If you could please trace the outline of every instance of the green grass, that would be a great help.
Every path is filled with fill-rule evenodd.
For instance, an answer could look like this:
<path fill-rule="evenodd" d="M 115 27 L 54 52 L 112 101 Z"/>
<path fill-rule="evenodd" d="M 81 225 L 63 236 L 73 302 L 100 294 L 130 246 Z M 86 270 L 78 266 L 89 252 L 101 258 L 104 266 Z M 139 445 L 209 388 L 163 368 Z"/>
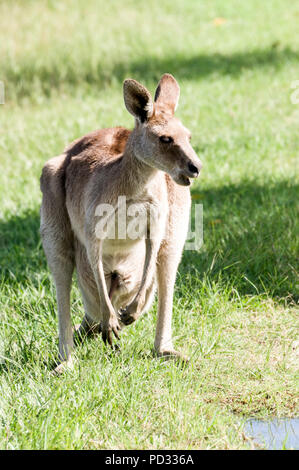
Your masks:
<path fill-rule="evenodd" d="M 291 103 L 291 83 L 299 78 L 298 3 L 287 0 L 263 2 L 175 0 L 117 1 L 2 1 L 0 5 L 0 79 L 5 83 L 6 103 L 0 106 L 0 316 L 0 447 L 9 449 L 188 448 L 249 448 L 252 442 L 242 431 L 246 417 L 298 416 L 296 371 L 298 364 L 294 342 L 298 336 L 298 183 L 298 140 L 299 106 Z M 125 109 L 122 96 L 122 79 L 130 76 L 140 80 L 153 91 L 157 81 L 164 72 L 174 73 L 181 86 L 181 99 L 177 114 L 192 131 L 194 146 L 204 163 L 201 179 L 192 188 L 193 199 L 204 206 L 204 244 L 199 253 L 185 251 L 176 283 L 173 326 L 176 346 L 191 356 L 190 364 L 182 368 L 171 362 L 154 358 L 152 354 L 156 307 L 136 323 L 122 332 L 120 353 L 112 354 L 98 337 L 77 348 L 74 370 L 57 379 L 49 373 L 49 365 L 57 356 L 57 327 L 55 293 L 39 239 L 40 172 L 45 161 L 61 152 L 66 143 L 94 129 L 117 125 L 133 126 L 132 119 Z M 72 294 L 73 323 L 80 321 L 84 309 L 75 285 Z M 218 27 L 214 18 L 226 18 Z"/>

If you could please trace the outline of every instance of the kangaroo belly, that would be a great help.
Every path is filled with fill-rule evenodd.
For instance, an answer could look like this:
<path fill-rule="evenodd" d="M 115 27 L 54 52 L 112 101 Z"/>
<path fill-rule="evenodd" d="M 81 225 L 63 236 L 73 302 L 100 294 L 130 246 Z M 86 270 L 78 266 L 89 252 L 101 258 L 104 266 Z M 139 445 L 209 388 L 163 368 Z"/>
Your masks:
<path fill-rule="evenodd" d="M 133 241 L 121 240 L 122 241 L 108 240 L 104 242 L 103 251 L 103 264 L 107 288 L 110 298 L 115 310 L 123 308 L 133 300 L 140 286 L 142 278 L 145 258 L 145 239 Z M 88 314 L 93 320 L 97 321 L 101 320 L 100 303 L 97 287 L 91 267 L 88 260 L 85 247 L 76 239 L 76 262 L 77 274 L 80 288 L 82 292 L 85 305 L 89 310 Z"/>
<path fill-rule="evenodd" d="M 104 242 L 103 251 L 103 265 L 106 279 L 107 287 L 112 303 L 115 309 L 123 308 L 131 302 L 135 296 L 140 286 L 142 278 L 145 258 L 145 239 L 136 241 L 119 240 L 113 241 L 108 240 Z"/>

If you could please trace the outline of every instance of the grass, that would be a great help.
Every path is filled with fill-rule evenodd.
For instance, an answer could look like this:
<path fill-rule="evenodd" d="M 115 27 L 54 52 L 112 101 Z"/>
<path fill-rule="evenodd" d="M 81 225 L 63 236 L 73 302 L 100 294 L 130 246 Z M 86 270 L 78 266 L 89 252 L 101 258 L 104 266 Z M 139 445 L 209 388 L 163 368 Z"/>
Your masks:
<path fill-rule="evenodd" d="M 0 106 L 0 270 L 0 447 L 10 449 L 34 449 L 171 448 L 240 449 L 251 447 L 250 438 L 243 433 L 244 420 L 249 417 L 298 416 L 296 371 L 298 364 L 294 342 L 298 336 L 298 136 L 299 106 L 291 103 L 291 83 L 299 78 L 298 4 L 290 1 L 257 2 L 180 0 L 108 2 L 91 0 L 0 2 L 0 79 L 5 83 L 6 103 Z M 121 81 L 128 75 L 140 80 L 153 91 L 157 81 L 163 72 L 174 73 L 181 86 L 181 99 L 177 114 L 192 131 L 194 146 L 204 163 L 201 180 L 192 187 L 193 200 L 204 205 L 204 243 L 199 253 L 185 251 L 176 282 L 173 327 L 176 346 L 191 356 L 190 364 L 184 368 L 152 357 L 156 304 L 149 313 L 122 333 L 120 353 L 112 354 L 97 337 L 78 348 L 74 370 L 57 379 L 49 374 L 49 365 L 57 354 L 57 327 L 55 293 L 39 239 L 40 172 L 45 161 L 62 150 L 67 143 L 91 130 L 121 124 L 131 128 L 133 123 L 123 104 Z M 75 285 L 72 294 L 73 323 L 80 321 L 84 309 Z"/>

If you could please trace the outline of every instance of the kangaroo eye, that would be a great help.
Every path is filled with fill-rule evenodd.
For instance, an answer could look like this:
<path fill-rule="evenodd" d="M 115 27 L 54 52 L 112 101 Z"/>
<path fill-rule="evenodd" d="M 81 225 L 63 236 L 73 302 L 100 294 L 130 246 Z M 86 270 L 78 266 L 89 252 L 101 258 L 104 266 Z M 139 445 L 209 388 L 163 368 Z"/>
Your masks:
<path fill-rule="evenodd" d="M 171 143 L 173 142 L 173 138 L 169 136 L 160 136 L 159 139 L 161 142 L 166 143 Z"/>

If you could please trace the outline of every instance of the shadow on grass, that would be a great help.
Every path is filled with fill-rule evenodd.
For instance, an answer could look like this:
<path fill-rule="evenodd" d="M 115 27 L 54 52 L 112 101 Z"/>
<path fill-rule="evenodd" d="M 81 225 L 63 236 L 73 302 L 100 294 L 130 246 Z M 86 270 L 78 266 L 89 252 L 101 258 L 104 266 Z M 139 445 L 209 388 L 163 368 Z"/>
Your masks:
<path fill-rule="evenodd" d="M 262 186 L 251 182 L 225 186 L 203 190 L 197 189 L 192 190 L 193 203 L 202 203 L 204 215 L 203 229 L 204 233 L 204 243 L 199 253 L 192 251 L 185 251 L 180 268 L 182 283 L 186 274 L 195 270 L 197 275 L 202 278 L 206 272 L 210 280 L 221 280 L 221 284 L 233 286 L 241 295 L 266 293 L 273 298 L 283 298 L 290 302 L 298 301 L 299 295 L 298 263 L 299 241 L 296 235 L 299 231 L 298 210 L 298 202 L 299 186 L 287 181 Z"/>
<path fill-rule="evenodd" d="M 138 61 L 126 64 L 121 63 L 116 66 L 113 72 L 121 80 L 127 77 L 131 73 L 137 79 L 141 81 L 146 79 L 159 80 L 162 74 L 166 72 L 171 73 L 178 79 L 197 80 L 212 74 L 221 75 L 239 76 L 244 70 L 266 67 L 270 67 L 277 69 L 289 62 L 297 62 L 299 58 L 299 52 L 289 48 L 279 49 L 274 47 L 263 49 L 256 49 L 246 52 L 237 52 L 229 55 L 214 53 L 216 54 L 200 54 L 188 57 L 186 54 L 177 54 L 173 56 L 167 56 L 167 58 L 147 57 L 143 60 Z"/>
<path fill-rule="evenodd" d="M 22 284 L 27 279 L 35 273 L 46 269 L 46 262 L 43 253 L 39 233 L 39 226 L 40 220 L 38 211 L 28 211 L 18 216 L 14 216 L 7 220 L 0 220 L 0 255 L 1 277 L 4 282 L 11 283 L 18 283 Z"/>
<path fill-rule="evenodd" d="M 164 72 L 173 73 L 177 79 L 197 80 L 212 74 L 236 76 L 240 75 L 244 70 L 269 67 L 276 70 L 290 62 L 299 62 L 299 52 L 288 47 L 280 48 L 275 44 L 271 47 L 244 52 L 236 52 L 230 55 L 218 54 L 201 54 L 190 56 L 180 53 L 161 58 L 153 56 L 145 57 L 135 61 L 122 61 L 112 64 L 104 64 L 100 56 L 96 65 L 86 58 L 79 64 L 75 61 L 62 61 L 61 57 L 57 56 L 57 62 L 49 61 L 44 62 L 36 61 L 25 57 L 20 62 L 17 68 L 12 68 L 8 62 L 2 64 L 2 75 L 7 87 L 7 99 L 10 95 L 10 90 L 19 97 L 32 96 L 32 84 L 47 96 L 51 94 L 52 90 L 67 87 L 74 87 L 84 84 L 100 87 L 109 85 L 116 80 L 120 82 L 129 76 L 141 81 L 158 80 Z"/>
<path fill-rule="evenodd" d="M 298 247 L 298 202 L 299 186 L 286 181 L 261 186 L 251 182 L 212 188 L 202 190 L 194 188 L 192 195 L 195 203 L 202 203 L 204 210 L 204 244 L 199 253 L 192 251 L 185 251 L 179 270 L 181 275 L 179 282 L 184 282 L 184 277 L 189 273 L 195 273 L 201 279 L 206 273 L 209 279 L 217 281 L 221 279 L 222 284 L 232 286 L 242 295 L 264 293 L 276 298 L 286 298 L 290 301 L 298 300 L 298 275 L 297 271 Z M 38 272 L 46 269 L 46 262 L 39 238 L 39 212 L 32 211 L 0 223 L 0 256 L 1 276 L 4 282 L 16 284 L 20 287 Z"/>

